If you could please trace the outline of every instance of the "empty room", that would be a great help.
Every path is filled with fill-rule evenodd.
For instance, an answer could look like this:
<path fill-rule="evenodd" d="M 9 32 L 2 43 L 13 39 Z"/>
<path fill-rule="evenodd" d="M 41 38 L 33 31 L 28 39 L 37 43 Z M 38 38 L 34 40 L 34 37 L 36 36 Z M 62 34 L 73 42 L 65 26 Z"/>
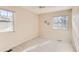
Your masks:
<path fill-rule="evenodd" d="M 77 22 L 79 22 L 78 18 L 79 20 L 79 8 L 78 6 L 72 7 L 74 6 L 0 6 L 0 52 L 79 52 L 79 30 L 78 26 L 79 28 L 79 23 Z"/>

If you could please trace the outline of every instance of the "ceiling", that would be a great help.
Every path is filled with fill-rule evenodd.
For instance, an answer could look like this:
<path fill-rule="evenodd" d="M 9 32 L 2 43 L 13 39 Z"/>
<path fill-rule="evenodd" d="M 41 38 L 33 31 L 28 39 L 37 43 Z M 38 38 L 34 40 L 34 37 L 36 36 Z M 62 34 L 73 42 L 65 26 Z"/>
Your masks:
<path fill-rule="evenodd" d="M 22 8 L 28 9 L 27 10 L 37 14 L 44 14 L 45 13 L 58 11 L 65 10 L 72 9 L 72 6 L 23 6 Z"/>

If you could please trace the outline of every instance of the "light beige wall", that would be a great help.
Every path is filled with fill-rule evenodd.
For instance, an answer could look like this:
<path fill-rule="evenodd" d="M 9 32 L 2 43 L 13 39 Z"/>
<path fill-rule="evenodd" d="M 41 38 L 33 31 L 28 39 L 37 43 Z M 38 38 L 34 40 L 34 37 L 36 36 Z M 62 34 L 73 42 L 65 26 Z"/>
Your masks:
<path fill-rule="evenodd" d="M 35 37 L 39 36 L 39 27 L 38 29 L 39 25 L 38 21 L 39 23 L 38 16 L 38 15 L 28 12 L 27 10 L 20 7 L 0 7 L 0 8 L 5 9 L 11 10 L 15 11 L 15 21 L 14 19 L 15 23 L 15 27 L 14 25 L 15 31 L 16 32 L 12 32 L 0 33 L 0 51 L 4 51 L 9 49 L 10 48 L 14 47 L 19 44 L 23 43 L 23 42 L 31 39 Z"/>
<path fill-rule="evenodd" d="M 79 6 L 76 6 L 72 8 L 72 13 L 74 14 L 78 14 L 79 12 Z"/>
<path fill-rule="evenodd" d="M 73 7 L 72 10 L 72 28 L 73 40 L 73 44 L 76 49 L 76 51 L 79 51 L 79 7 L 77 6 L 78 7 Z"/>
<path fill-rule="evenodd" d="M 49 13 L 44 14 L 40 15 L 40 33 L 41 37 L 48 38 L 55 40 L 62 40 L 71 41 L 72 35 L 71 34 L 72 30 L 71 32 L 72 27 L 71 24 L 72 10 L 64 10 L 66 11 L 61 11 Z M 43 22 L 46 20 L 51 23 L 52 20 L 54 16 L 63 16 L 64 15 L 68 16 L 68 30 L 67 31 L 61 30 L 57 30 L 51 29 L 53 28 L 49 25 L 47 25 Z"/>

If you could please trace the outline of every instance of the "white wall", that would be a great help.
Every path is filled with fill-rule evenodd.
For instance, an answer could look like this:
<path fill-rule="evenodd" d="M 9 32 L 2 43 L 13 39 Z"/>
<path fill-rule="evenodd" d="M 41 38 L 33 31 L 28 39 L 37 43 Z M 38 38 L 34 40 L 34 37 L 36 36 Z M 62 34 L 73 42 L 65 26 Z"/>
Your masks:
<path fill-rule="evenodd" d="M 0 33 L 0 51 L 5 51 L 9 49 L 10 48 L 15 47 L 15 46 L 20 44 L 24 42 L 25 41 L 29 40 L 38 36 L 39 36 L 39 25 L 38 21 L 39 23 L 38 16 L 38 15 L 28 12 L 27 10 L 20 7 L 14 7 L 16 6 L 12 7 L 1 7 L 0 5 L 0 8 L 5 9 L 11 10 L 15 11 L 15 21 L 14 19 L 15 23 L 15 27 L 14 25 L 15 31 L 14 32 L 10 32 L 6 33 L 8 32 L 4 33 Z"/>
<path fill-rule="evenodd" d="M 72 14 L 72 10 L 64 10 L 66 11 L 61 11 L 49 13 L 44 14 L 40 15 L 40 33 L 41 37 L 42 37 L 55 40 L 62 40 L 71 41 L 72 37 L 72 26 L 71 22 Z M 46 25 L 44 22 L 46 19 L 50 24 L 51 22 L 52 21 L 54 16 L 63 16 L 64 15 L 68 16 L 68 30 L 67 31 L 61 30 L 57 30 L 51 29 L 53 28 L 49 25 Z"/>
<path fill-rule="evenodd" d="M 79 7 L 73 7 L 72 12 L 72 28 L 73 40 L 73 44 L 76 49 L 76 51 L 78 51 L 79 53 Z"/>

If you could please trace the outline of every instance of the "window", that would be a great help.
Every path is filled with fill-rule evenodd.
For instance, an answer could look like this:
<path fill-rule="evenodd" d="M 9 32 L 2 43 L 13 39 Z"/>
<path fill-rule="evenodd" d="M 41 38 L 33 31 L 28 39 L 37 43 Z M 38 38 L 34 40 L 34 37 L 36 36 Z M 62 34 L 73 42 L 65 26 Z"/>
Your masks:
<path fill-rule="evenodd" d="M 10 32 L 14 31 L 13 28 L 13 23 L 14 15 L 13 17 L 14 13 L 15 12 L 11 11 L 2 9 L 0 9 L 0 32 Z"/>
<path fill-rule="evenodd" d="M 67 26 L 68 16 L 57 16 L 53 18 L 53 29 L 62 29 L 66 30 L 67 28 Z"/>

